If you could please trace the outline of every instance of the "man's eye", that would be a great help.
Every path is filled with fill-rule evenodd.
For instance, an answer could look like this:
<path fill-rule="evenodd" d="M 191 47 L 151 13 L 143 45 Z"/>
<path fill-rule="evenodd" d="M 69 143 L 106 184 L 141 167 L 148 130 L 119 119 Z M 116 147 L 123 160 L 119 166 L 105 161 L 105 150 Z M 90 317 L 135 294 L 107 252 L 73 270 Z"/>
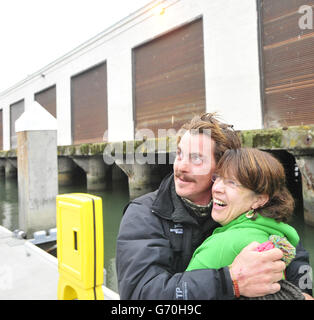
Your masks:
<path fill-rule="evenodd" d="M 192 155 L 191 158 L 191 159 L 194 165 L 195 164 L 201 164 L 202 162 L 202 158 L 200 156 L 196 155 Z"/>
<path fill-rule="evenodd" d="M 182 152 L 179 150 L 176 151 L 176 156 L 179 158 L 183 157 L 182 156 Z"/>

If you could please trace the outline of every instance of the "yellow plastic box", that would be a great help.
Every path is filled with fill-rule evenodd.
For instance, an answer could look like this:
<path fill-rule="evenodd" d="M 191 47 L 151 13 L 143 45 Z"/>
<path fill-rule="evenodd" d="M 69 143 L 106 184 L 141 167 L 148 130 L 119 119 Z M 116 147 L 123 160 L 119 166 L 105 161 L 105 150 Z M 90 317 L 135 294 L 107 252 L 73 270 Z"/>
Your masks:
<path fill-rule="evenodd" d="M 67 299 L 72 299 L 95 300 L 104 299 L 102 288 L 104 277 L 103 271 L 104 265 L 103 221 L 102 198 L 87 194 L 77 193 L 57 195 L 57 250 L 59 277 L 58 290 L 58 299 L 62 300 Z"/>

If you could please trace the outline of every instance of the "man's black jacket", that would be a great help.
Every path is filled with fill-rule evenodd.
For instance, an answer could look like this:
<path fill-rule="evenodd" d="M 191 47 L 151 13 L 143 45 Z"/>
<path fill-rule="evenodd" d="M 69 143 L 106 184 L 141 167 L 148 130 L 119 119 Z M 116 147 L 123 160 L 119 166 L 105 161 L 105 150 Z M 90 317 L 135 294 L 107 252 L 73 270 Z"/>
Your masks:
<path fill-rule="evenodd" d="M 185 271 L 194 251 L 212 232 L 219 225 L 209 218 L 204 224 L 199 225 L 179 199 L 174 203 L 171 196 L 171 185 L 173 181 L 173 173 L 164 178 L 158 190 L 140 197 L 130 202 L 126 208 L 121 223 L 117 241 L 116 263 L 120 299 L 138 299 L 189 300 L 234 299 L 233 287 L 228 267 L 217 270 L 213 269 Z M 299 281 L 304 274 L 305 270 L 309 270 L 309 256 L 300 243 L 297 248 L 297 256 L 291 263 L 286 271 L 286 278 L 298 286 Z M 312 290 L 302 290 L 310 294 Z"/>

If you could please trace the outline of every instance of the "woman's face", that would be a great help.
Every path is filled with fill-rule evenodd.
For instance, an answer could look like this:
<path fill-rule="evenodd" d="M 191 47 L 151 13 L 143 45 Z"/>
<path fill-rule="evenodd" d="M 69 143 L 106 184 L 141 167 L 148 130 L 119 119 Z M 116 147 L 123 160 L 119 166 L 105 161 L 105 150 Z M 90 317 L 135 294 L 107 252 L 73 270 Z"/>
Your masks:
<path fill-rule="evenodd" d="M 225 225 L 235 219 L 243 213 L 252 209 L 255 209 L 260 206 L 260 197 L 251 190 L 241 186 L 239 182 L 233 177 L 222 178 L 216 175 L 213 176 L 215 181 L 212 188 L 212 198 L 213 200 L 212 217 L 214 220 L 222 225 Z"/>

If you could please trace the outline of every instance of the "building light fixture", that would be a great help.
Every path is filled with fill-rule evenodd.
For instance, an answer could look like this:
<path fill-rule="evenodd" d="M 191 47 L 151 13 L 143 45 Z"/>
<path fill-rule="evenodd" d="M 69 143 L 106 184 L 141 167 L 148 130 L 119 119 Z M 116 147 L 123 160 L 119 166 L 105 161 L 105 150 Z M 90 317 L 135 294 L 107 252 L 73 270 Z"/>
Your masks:
<path fill-rule="evenodd" d="M 153 10 L 153 14 L 157 16 L 162 15 L 165 13 L 165 7 L 163 5 L 159 4 L 158 4 L 151 10 Z"/>

